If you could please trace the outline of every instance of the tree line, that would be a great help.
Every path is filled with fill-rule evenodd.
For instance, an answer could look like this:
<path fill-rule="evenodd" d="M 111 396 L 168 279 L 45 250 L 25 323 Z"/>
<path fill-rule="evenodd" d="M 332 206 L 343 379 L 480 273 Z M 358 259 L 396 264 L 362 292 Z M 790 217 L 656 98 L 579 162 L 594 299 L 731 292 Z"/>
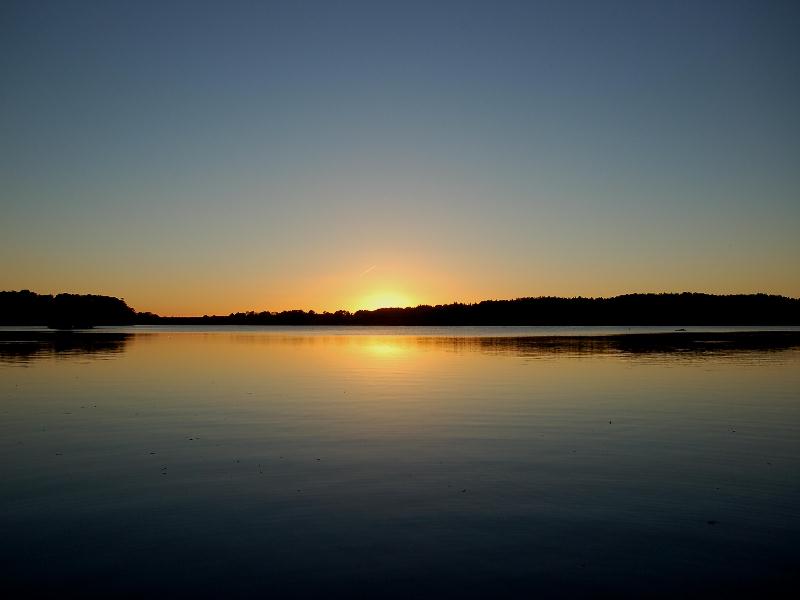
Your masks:
<path fill-rule="evenodd" d="M 0 292 L 0 325 L 46 325 L 53 328 L 62 329 L 84 328 L 99 325 L 127 325 L 136 324 L 138 317 L 137 312 L 126 304 L 124 300 L 110 296 L 69 294 L 45 295 L 35 293 L 28 290 Z"/>
<path fill-rule="evenodd" d="M 475 303 L 459 303 L 370 310 L 323 312 L 297 310 L 236 312 L 228 315 L 193 317 L 165 317 L 132 309 L 121 299 L 107 296 L 66 294 L 42 295 L 25 290 L 16 292 L 0 292 L 0 325 L 47 325 L 58 328 L 71 328 L 98 325 L 160 324 L 225 325 L 381 325 L 385 326 L 512 325 L 800 325 L 800 299 L 764 294 L 736 295 L 718 295 L 695 293 L 630 294 L 607 298 L 572 297 L 529 297 L 510 300 L 487 300 Z"/>

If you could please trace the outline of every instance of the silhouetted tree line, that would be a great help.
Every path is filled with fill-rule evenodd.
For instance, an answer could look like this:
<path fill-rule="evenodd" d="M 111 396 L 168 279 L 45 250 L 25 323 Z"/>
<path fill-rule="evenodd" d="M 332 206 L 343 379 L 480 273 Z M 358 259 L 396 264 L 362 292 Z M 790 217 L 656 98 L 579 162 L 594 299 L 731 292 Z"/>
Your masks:
<path fill-rule="evenodd" d="M 137 313 L 122 300 L 114 297 L 95 295 L 61 294 L 55 295 L 41 295 L 27 290 L 0 292 L 0 325 L 44 325 L 61 329 L 83 328 L 98 325 L 124 325 L 137 323 Z"/>
<path fill-rule="evenodd" d="M 223 316 L 183 317 L 164 317 L 151 313 L 137 313 L 121 299 L 106 296 L 63 294 L 54 296 L 37 294 L 25 290 L 17 292 L 0 292 L 0 325 L 46 325 L 59 328 L 71 328 L 99 325 L 155 324 L 248 325 L 369 325 L 402 326 L 433 325 L 437 326 L 458 325 L 478 326 L 485 325 L 800 325 L 800 299 L 765 294 L 743 295 L 714 295 L 698 293 L 632 294 L 608 298 L 574 298 L 540 297 L 509 300 L 488 300 L 472 304 L 459 303 L 373 310 L 322 312 L 295 310 L 276 312 L 238 312 Z"/>
<path fill-rule="evenodd" d="M 180 317 L 165 318 L 154 315 L 140 316 L 142 323 L 263 325 L 364 325 L 405 326 L 432 325 L 436 326 L 459 325 L 475 326 L 488 325 L 794 325 L 800 324 L 800 300 L 776 295 L 714 295 L 698 293 L 670 293 L 666 294 L 633 294 L 607 298 L 573 298 L 541 297 L 510 300 L 488 300 L 473 304 L 456 303 L 436 306 L 425 305 L 403 308 L 384 308 L 373 310 L 322 312 L 294 310 L 280 312 L 256 311 L 232 313 L 226 316 Z"/>

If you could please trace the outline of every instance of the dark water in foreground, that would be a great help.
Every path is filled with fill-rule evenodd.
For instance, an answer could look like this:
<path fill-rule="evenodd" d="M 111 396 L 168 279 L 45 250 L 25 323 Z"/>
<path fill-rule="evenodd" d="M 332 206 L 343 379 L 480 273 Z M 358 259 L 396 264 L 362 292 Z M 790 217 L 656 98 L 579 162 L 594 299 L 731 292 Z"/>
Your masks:
<path fill-rule="evenodd" d="M 37 596 L 339 597 L 667 597 L 794 596 L 800 569 L 800 337 L 730 339 L 723 334 L 631 338 L 463 337 L 464 330 L 437 330 L 436 335 L 394 335 L 362 328 L 357 334 L 246 329 L 241 331 L 163 331 L 68 334 L 2 332 L 0 343 L 0 581 L 7 597 Z"/>

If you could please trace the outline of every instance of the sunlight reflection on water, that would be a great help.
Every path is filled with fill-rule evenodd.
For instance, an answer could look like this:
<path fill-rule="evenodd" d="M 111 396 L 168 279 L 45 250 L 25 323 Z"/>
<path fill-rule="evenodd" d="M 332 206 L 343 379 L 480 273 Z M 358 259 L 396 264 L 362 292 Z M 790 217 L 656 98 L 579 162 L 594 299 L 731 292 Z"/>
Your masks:
<path fill-rule="evenodd" d="M 794 581 L 800 550 L 800 345 L 794 336 L 730 340 L 717 334 L 664 337 L 561 337 L 467 336 L 458 328 L 431 335 L 310 332 L 110 330 L 84 334 L 4 333 L 0 337 L 0 408 L 2 576 L 11 588 L 89 596 L 158 593 L 218 596 L 347 594 L 381 596 L 524 596 L 724 594 L 745 590 L 776 591 Z"/>

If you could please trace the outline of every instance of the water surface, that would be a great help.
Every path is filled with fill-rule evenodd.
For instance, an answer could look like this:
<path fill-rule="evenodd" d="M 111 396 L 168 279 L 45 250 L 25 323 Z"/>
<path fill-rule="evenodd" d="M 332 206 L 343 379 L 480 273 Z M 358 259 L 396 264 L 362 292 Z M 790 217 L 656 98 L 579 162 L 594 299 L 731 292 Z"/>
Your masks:
<path fill-rule="evenodd" d="M 517 331 L 507 328 L 438 328 L 434 330 L 235 328 L 127 328 L 86 333 L 2 332 L 0 339 L 0 574 L 6 588 L 22 595 L 250 597 L 382 596 L 417 597 L 731 596 L 792 590 L 800 564 L 800 344 L 796 335 L 733 340 L 716 329 L 695 335 L 597 336 L 598 331 Z"/>

